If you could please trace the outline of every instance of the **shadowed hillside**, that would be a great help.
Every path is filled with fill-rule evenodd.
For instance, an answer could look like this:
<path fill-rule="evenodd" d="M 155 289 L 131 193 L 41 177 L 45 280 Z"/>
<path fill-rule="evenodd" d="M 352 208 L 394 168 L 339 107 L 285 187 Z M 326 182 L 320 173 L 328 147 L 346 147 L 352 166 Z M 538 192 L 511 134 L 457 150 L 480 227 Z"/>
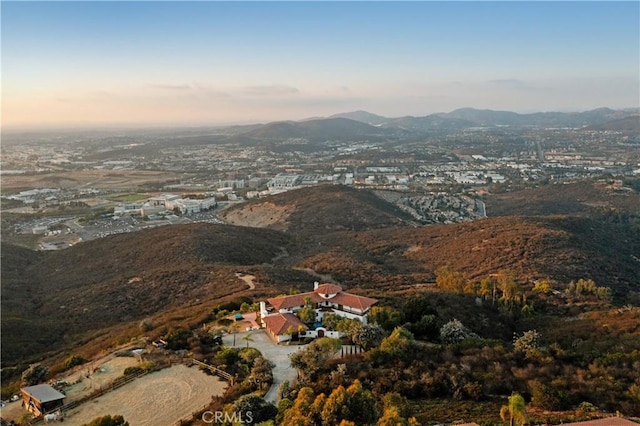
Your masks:
<path fill-rule="evenodd" d="M 141 232 L 122 234 L 80 244 L 63 251 L 37 253 L 20 247 L 2 244 L 2 358 L 5 363 L 59 347 L 81 333 L 110 326 L 199 301 L 214 300 L 246 291 L 248 287 L 234 275 L 236 271 L 244 269 L 246 265 L 261 265 L 267 263 L 287 249 L 289 238 L 281 233 L 272 230 L 201 224 L 164 227 Z"/>

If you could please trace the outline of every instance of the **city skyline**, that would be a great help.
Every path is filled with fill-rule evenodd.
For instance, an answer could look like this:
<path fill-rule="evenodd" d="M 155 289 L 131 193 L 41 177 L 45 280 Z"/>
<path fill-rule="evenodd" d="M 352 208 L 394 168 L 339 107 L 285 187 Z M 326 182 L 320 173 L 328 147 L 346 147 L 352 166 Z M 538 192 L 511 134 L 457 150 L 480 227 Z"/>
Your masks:
<path fill-rule="evenodd" d="M 581 111 L 600 107 L 623 108 L 640 106 L 640 4 L 636 2 L 430 2 L 402 3 L 374 2 L 333 3 L 257 2 L 2 2 L 2 126 L 183 125 L 215 125 L 305 118 L 361 109 L 387 116 L 422 115 L 469 107 L 525 112 L 544 111 Z"/>

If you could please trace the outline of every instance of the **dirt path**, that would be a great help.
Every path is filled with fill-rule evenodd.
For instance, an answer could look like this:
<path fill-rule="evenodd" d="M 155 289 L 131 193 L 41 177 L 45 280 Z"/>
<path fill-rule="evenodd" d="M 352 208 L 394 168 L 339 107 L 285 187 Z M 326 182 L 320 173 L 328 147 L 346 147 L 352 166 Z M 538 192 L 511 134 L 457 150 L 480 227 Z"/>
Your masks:
<path fill-rule="evenodd" d="M 254 282 L 255 276 L 241 273 L 235 273 L 236 277 L 243 281 L 248 285 L 250 290 L 254 290 L 255 286 Z"/>
<path fill-rule="evenodd" d="M 315 277 L 320 279 L 322 283 L 336 283 L 336 282 L 332 277 L 331 275 L 327 274 L 321 274 L 310 268 L 302 268 L 296 267 L 292 269 L 294 269 L 306 272 L 311 275 Z"/>
<path fill-rule="evenodd" d="M 222 395 L 227 384 L 214 376 L 209 376 L 195 367 L 187 367 L 183 365 L 176 365 L 144 376 L 121 388 L 108 393 L 94 400 L 88 402 L 70 411 L 64 421 L 65 425 L 78 426 L 89 422 L 98 416 L 121 414 L 131 426 L 144 426 L 171 425 L 197 411 L 201 409 L 210 402 L 213 395 Z"/>

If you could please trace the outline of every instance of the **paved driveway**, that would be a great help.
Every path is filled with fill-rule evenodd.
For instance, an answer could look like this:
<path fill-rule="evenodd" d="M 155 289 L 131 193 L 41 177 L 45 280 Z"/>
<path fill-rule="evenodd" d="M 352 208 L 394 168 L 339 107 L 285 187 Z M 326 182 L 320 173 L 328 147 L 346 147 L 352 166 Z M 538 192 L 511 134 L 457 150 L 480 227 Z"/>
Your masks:
<path fill-rule="evenodd" d="M 291 367 L 289 355 L 305 347 L 298 345 L 287 346 L 286 344 L 277 345 L 270 339 L 265 330 L 255 330 L 255 331 L 236 333 L 235 340 L 235 347 L 247 347 L 247 342 L 241 338 L 250 334 L 253 341 L 248 342 L 249 347 L 257 348 L 264 356 L 267 359 L 275 364 L 273 371 L 274 383 L 263 398 L 267 401 L 276 404 L 277 400 L 278 389 L 283 381 L 287 380 L 291 382 L 296 379 L 297 373 L 295 369 Z M 231 334 L 223 337 L 224 343 L 228 346 L 233 347 L 234 336 Z"/>

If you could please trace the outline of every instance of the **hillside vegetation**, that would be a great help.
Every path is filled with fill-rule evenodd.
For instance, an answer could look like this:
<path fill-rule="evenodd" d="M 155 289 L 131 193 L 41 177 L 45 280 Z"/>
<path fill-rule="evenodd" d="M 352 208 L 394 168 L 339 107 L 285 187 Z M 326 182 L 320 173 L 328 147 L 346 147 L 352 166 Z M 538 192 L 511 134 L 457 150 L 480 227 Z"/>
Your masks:
<path fill-rule="evenodd" d="M 413 401 L 413 412 L 421 420 L 454 421 L 447 409 L 453 399 L 462 409 L 480 413 L 487 405 L 494 414 L 477 414 L 491 423 L 497 419 L 501 399 L 516 389 L 529 399 L 550 388 L 555 399 L 537 405 L 565 409 L 584 402 L 600 402 L 605 409 L 633 412 L 636 385 L 628 373 L 638 358 L 638 309 L 632 306 L 640 303 L 640 230 L 634 193 L 620 193 L 590 184 L 555 185 L 491 196 L 486 203 L 497 216 L 466 223 L 417 227 L 403 212 L 368 191 L 330 185 L 297 190 L 237 205 L 220 213 L 229 225 L 196 224 L 169 226 L 82 243 L 61 252 L 37 252 L 3 243 L 2 248 L 2 364 L 22 366 L 48 355 L 66 356 L 74 352 L 90 358 L 96 351 L 141 335 L 141 319 L 151 324 L 144 334 L 155 339 L 174 327 L 196 328 L 213 319 L 214 308 L 227 301 L 259 301 L 266 297 L 309 287 L 323 273 L 353 292 L 381 299 L 375 318 L 388 333 L 403 324 L 420 341 L 402 353 L 393 353 L 394 343 L 348 361 L 344 384 L 357 377 L 379 398 L 394 391 Z M 452 347 L 437 331 L 456 318 L 481 339 Z M 541 333 L 543 345 L 532 355 L 512 349 L 514 333 L 521 335 L 531 329 Z M 338 383 L 328 371 L 335 366 L 329 362 L 327 373 L 309 383 L 315 392 L 332 393 Z M 496 284 L 506 276 L 511 277 L 518 298 L 508 298 L 506 287 Z M 240 272 L 256 276 L 254 290 L 236 276 Z M 594 281 L 591 291 L 570 283 L 581 279 Z M 463 284 L 448 286 L 443 278 L 447 273 Z M 554 200 L 575 203 L 554 212 Z M 494 296 L 482 289 L 482 281 L 494 286 Z M 602 384 L 597 380 L 603 374 L 615 378 Z M 546 291 L 535 290 L 540 282 L 546 282 Z M 579 387 L 570 381 L 580 375 Z"/>
<path fill-rule="evenodd" d="M 117 235 L 80 244 L 66 250 L 40 253 L 14 246 L 2 244 L 2 363 L 19 361 L 49 350 L 58 349 L 89 330 L 97 330 L 201 301 L 215 301 L 227 296 L 239 295 L 246 291 L 247 286 L 234 275 L 248 265 L 267 264 L 289 246 L 289 238 L 281 233 L 261 229 L 202 224 L 164 227 L 142 232 Z"/>
<path fill-rule="evenodd" d="M 579 215 L 600 215 L 606 212 L 625 212 L 640 217 L 640 195 L 636 192 L 617 190 L 612 186 L 605 183 L 596 183 L 588 181 L 581 181 L 572 183 L 547 185 L 516 191 L 489 195 L 485 197 L 487 215 L 491 217 L 498 216 L 523 215 L 532 216 L 562 214 Z"/>

